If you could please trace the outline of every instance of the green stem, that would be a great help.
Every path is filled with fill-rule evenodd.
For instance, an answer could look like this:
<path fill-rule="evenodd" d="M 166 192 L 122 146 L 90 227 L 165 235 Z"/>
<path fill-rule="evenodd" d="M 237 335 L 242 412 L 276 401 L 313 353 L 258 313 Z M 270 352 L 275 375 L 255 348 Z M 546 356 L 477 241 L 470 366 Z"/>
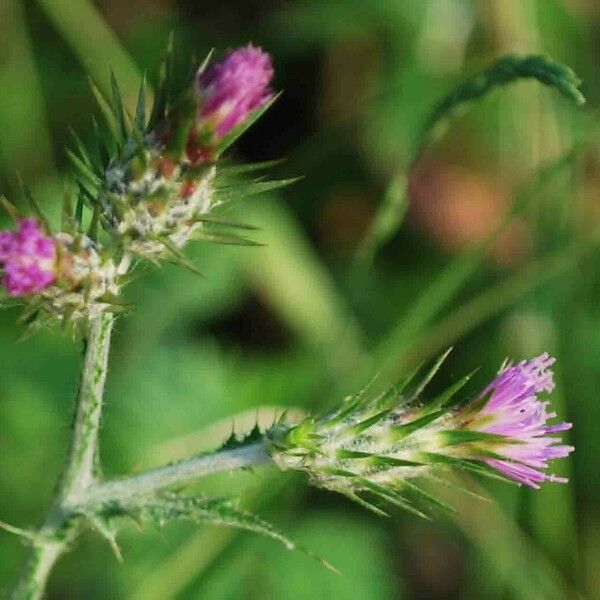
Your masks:
<path fill-rule="evenodd" d="M 106 502 L 126 500 L 133 497 L 155 493 L 170 486 L 189 482 L 194 479 L 208 474 L 255 466 L 270 464 L 272 460 L 264 442 L 258 442 L 247 446 L 205 455 L 196 456 L 138 474 L 133 476 L 101 482 L 89 488 L 83 506 L 77 506 L 78 511 L 87 507 L 92 507 Z"/>
<path fill-rule="evenodd" d="M 37 533 L 32 543 L 30 553 L 12 596 L 12 600 L 33 600 L 42 597 L 48 577 L 54 565 L 76 533 L 76 528 L 72 521 L 72 506 L 78 503 L 85 495 L 94 478 L 94 467 L 97 455 L 97 443 L 107 369 L 111 333 L 114 321 L 112 314 L 103 314 L 89 321 L 85 344 L 84 359 L 80 386 L 77 398 L 73 430 L 65 469 L 59 485 L 55 500 L 44 524 Z"/>
<path fill-rule="evenodd" d="M 90 322 L 87 335 L 83 368 L 75 415 L 74 425 L 67 465 L 61 481 L 60 496 L 62 504 L 72 504 L 77 502 L 92 482 L 97 455 L 97 439 L 102 410 L 104 389 L 108 367 L 109 348 L 114 319 L 112 314 L 106 313 Z"/>

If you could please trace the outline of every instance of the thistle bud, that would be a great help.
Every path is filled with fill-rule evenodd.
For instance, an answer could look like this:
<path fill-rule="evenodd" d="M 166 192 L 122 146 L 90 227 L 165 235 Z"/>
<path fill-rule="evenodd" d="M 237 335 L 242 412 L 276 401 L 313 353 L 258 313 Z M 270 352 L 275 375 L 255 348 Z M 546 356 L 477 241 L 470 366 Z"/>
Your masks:
<path fill-rule="evenodd" d="M 0 231 L 0 264 L 4 272 L 2 282 L 9 296 L 14 297 L 20 297 L 39 293 L 55 282 L 57 275 L 57 252 L 55 240 L 43 233 L 40 224 L 34 219 L 21 219 L 18 223 L 18 231 Z"/>
<path fill-rule="evenodd" d="M 113 260 L 103 256 L 101 247 L 82 233 L 72 234 L 61 232 L 54 234 L 47 233 L 35 218 L 19 219 L 17 231 L 0 231 L 0 264 L 3 270 L 2 281 L 8 296 L 21 299 L 34 311 L 43 311 L 55 318 L 63 319 L 68 315 L 70 320 L 85 318 L 111 308 L 111 303 L 119 295 L 118 270 Z"/>
<path fill-rule="evenodd" d="M 413 482 L 449 467 L 454 467 L 498 477 L 536 488 L 544 481 L 566 483 L 566 479 L 546 473 L 549 461 L 567 456 L 575 448 L 562 444 L 560 438 L 550 435 L 571 428 L 569 423 L 547 424 L 557 414 L 547 411 L 548 400 L 540 400 L 538 396 L 553 389 L 551 366 L 555 360 L 544 354 L 532 360 L 506 366 L 490 384 L 475 398 L 465 402 L 456 402 L 456 393 L 468 381 L 467 376 L 431 401 L 424 404 L 419 396 L 441 361 L 414 392 L 406 392 L 409 381 L 373 399 L 366 399 L 364 393 L 349 397 L 339 409 L 321 418 L 308 418 L 294 426 L 278 425 L 269 433 L 273 459 L 283 469 L 298 469 L 307 472 L 314 484 L 343 494 L 379 512 L 379 508 L 371 502 L 371 496 L 414 510 L 405 494 L 420 493 L 433 500 Z"/>
<path fill-rule="evenodd" d="M 196 122 L 189 135 L 187 151 L 188 157 L 194 164 L 210 157 L 213 149 L 229 134 L 244 123 L 252 114 L 267 104 L 274 97 L 269 85 L 274 73 L 270 56 L 259 48 L 250 45 L 230 52 L 222 59 L 198 73 L 195 86 L 195 90 L 198 101 L 198 110 Z"/>

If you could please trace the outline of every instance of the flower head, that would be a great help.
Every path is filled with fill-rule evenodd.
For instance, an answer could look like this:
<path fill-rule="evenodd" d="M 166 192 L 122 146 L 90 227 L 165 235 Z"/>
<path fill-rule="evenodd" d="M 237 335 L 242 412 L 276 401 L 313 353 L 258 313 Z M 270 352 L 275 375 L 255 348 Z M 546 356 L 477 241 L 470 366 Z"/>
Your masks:
<path fill-rule="evenodd" d="M 18 222 L 18 231 L 0 231 L 0 260 L 4 273 L 2 282 L 9 295 L 15 297 L 25 296 L 39 293 L 56 281 L 57 263 L 57 251 L 54 239 L 43 233 L 36 219 L 23 219 Z"/>
<path fill-rule="evenodd" d="M 541 401 L 537 396 L 544 392 L 551 392 L 554 388 L 553 375 L 550 369 L 555 359 L 544 353 L 536 358 L 505 367 L 482 393 L 481 398 L 487 400 L 477 415 L 466 427 L 468 429 L 497 435 L 506 438 L 506 444 L 498 443 L 495 449 L 498 458 L 486 459 L 486 463 L 512 479 L 533 488 L 539 488 L 540 482 L 547 481 L 566 483 L 566 479 L 544 473 L 549 460 L 565 457 L 575 449 L 571 446 L 562 444 L 560 438 L 551 435 L 571 428 L 572 424 L 564 422 L 548 426 L 547 421 L 556 417 L 556 413 L 546 411 L 550 401 Z"/>
<path fill-rule="evenodd" d="M 207 140 L 209 145 L 217 143 L 226 135 L 247 119 L 252 112 L 263 106 L 273 97 L 273 91 L 268 87 L 274 74 L 270 56 L 259 48 L 249 45 L 230 52 L 221 60 L 214 63 L 198 74 L 195 89 L 199 104 L 195 136 Z"/>
<path fill-rule="evenodd" d="M 468 380 L 467 376 L 428 402 L 422 400 L 423 390 L 441 364 L 443 356 L 421 382 L 412 389 L 410 380 L 373 399 L 363 392 L 347 398 L 340 408 L 320 418 L 310 417 L 293 426 L 278 423 L 269 433 L 273 459 L 280 467 L 306 471 L 316 485 L 341 493 L 376 510 L 370 497 L 412 508 L 406 496 L 420 492 L 430 503 L 433 498 L 414 484 L 417 479 L 435 475 L 441 470 L 453 467 L 491 476 L 500 476 L 537 489 L 545 481 L 565 483 L 566 479 L 545 473 L 550 460 L 567 456 L 573 449 L 552 434 L 571 428 L 569 423 L 546 424 L 556 414 L 547 411 L 548 401 L 539 399 L 539 395 L 553 390 L 551 366 L 555 360 L 544 354 L 532 360 L 505 367 L 481 393 L 471 400 L 457 401 L 457 393 Z"/>

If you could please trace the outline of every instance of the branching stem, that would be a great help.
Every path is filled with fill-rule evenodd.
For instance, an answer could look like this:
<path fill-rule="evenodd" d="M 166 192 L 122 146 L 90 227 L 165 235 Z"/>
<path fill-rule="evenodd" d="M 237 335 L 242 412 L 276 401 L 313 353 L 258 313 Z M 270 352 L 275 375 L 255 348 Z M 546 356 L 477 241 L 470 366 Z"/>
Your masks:
<path fill-rule="evenodd" d="M 71 522 L 68 506 L 79 502 L 84 496 L 94 477 L 94 467 L 97 455 L 97 442 L 107 370 L 111 334 L 114 321 L 113 314 L 105 313 L 89 322 L 86 334 L 84 357 L 80 385 L 76 402 L 74 422 L 68 457 L 55 500 L 44 523 L 33 540 L 30 553 L 12 596 L 13 600 L 32 600 L 40 598 L 43 594 L 50 571 L 70 540 L 75 534 L 76 529 Z"/>

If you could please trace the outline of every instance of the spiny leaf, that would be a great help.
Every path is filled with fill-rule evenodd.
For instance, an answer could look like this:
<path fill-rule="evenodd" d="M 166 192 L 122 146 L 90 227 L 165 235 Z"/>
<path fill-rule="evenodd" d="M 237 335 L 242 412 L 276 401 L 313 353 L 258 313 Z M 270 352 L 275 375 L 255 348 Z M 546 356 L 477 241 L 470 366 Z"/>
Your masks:
<path fill-rule="evenodd" d="M 274 160 L 238 165 L 221 165 L 217 173 L 217 178 L 226 178 L 229 176 L 237 176 L 262 170 L 266 170 L 279 165 L 285 160 L 283 158 Z"/>
<path fill-rule="evenodd" d="M 14 221 L 17 222 L 23 218 L 23 215 L 18 210 L 5 196 L 0 194 L 0 203 L 5 210 Z"/>
<path fill-rule="evenodd" d="M 282 93 L 279 93 L 261 107 L 255 110 L 239 125 L 231 130 L 227 135 L 223 137 L 219 144 L 215 149 L 215 155 L 218 156 L 228 148 L 232 144 L 248 129 L 266 112 L 279 97 Z"/>
<path fill-rule="evenodd" d="M 381 486 L 365 478 L 359 477 L 357 480 L 363 488 L 369 491 L 384 500 L 427 520 L 431 520 L 430 517 L 415 507 L 405 498 L 400 494 L 383 486 Z"/>
<path fill-rule="evenodd" d="M 255 231 L 259 229 L 258 227 L 236 221 L 232 221 L 228 219 L 221 217 L 207 214 L 205 215 L 199 215 L 194 217 L 196 221 L 211 224 L 234 228 L 247 230 L 251 231 Z"/>
<path fill-rule="evenodd" d="M 67 149 L 67 155 L 80 176 L 84 178 L 84 182 L 88 183 L 95 189 L 99 188 L 101 184 L 101 180 L 91 168 L 83 162 L 81 158 L 71 151 L 72 150 Z"/>
<path fill-rule="evenodd" d="M 402 398 L 402 394 L 406 388 L 414 379 L 416 375 L 421 369 L 421 365 L 418 365 L 415 369 L 395 384 L 386 390 L 373 400 L 372 403 L 373 408 L 377 408 L 381 409 L 385 407 L 394 408 L 399 408 L 410 401 L 409 397 Z"/>
<path fill-rule="evenodd" d="M 347 396 L 342 403 L 339 409 L 333 413 L 325 417 L 322 421 L 322 426 L 329 427 L 336 425 L 365 404 L 366 400 L 366 388 L 357 393 Z"/>
<path fill-rule="evenodd" d="M 74 215 L 74 219 L 76 224 L 79 232 L 83 232 L 83 212 L 85 201 L 85 195 L 84 191 L 80 186 L 79 190 L 77 202 Z"/>
<path fill-rule="evenodd" d="M 170 98 L 170 88 L 172 84 L 173 58 L 174 37 L 172 31 L 168 38 L 167 47 L 161 66 L 158 84 L 152 111 L 148 127 L 152 130 L 156 129 L 161 122 L 165 118 Z"/>
<path fill-rule="evenodd" d="M 514 480 L 503 475 L 497 470 L 483 462 L 473 459 L 463 459 L 432 452 L 422 452 L 419 457 L 425 462 L 433 464 L 440 464 L 468 471 L 497 480 L 510 483 L 515 484 Z"/>
<path fill-rule="evenodd" d="M 222 187 L 215 190 L 220 199 L 224 200 L 240 198 L 243 198 L 288 186 L 300 180 L 300 177 L 286 179 L 267 181 L 260 181 L 245 183 L 239 183 Z"/>
<path fill-rule="evenodd" d="M 98 241 L 98 229 L 100 218 L 100 209 L 99 205 L 95 205 L 93 211 L 92 218 L 88 230 L 88 237 L 94 241 Z"/>
<path fill-rule="evenodd" d="M 395 426 L 391 428 L 391 436 L 395 442 L 403 439 L 418 430 L 434 421 L 444 414 L 446 411 L 440 410 L 429 413 L 424 416 L 407 423 Z"/>
<path fill-rule="evenodd" d="M 102 169 L 106 169 L 110 161 L 110 153 L 107 147 L 104 137 L 101 132 L 97 121 L 95 117 L 96 116 L 92 116 L 92 120 L 94 132 L 94 138 L 96 149 L 98 159 L 102 168 Z"/>
<path fill-rule="evenodd" d="M 214 47 L 208 53 L 202 63 L 197 67 L 193 67 L 194 74 L 199 77 L 206 69 L 211 59 L 214 52 Z M 196 60 L 193 60 L 192 64 L 196 64 Z"/>
<path fill-rule="evenodd" d="M 119 130 L 120 138 L 124 143 L 128 136 L 128 131 L 126 115 L 123 103 L 123 99 L 118 84 L 115 74 L 111 71 L 112 104 L 113 111 Z"/>
<path fill-rule="evenodd" d="M 452 350 L 452 347 L 450 347 L 437 359 L 429 371 L 413 392 L 410 397 L 410 401 L 413 401 L 419 397 L 425 388 L 433 378 L 436 374 L 443 363 L 449 354 Z"/>
<path fill-rule="evenodd" d="M 357 451 L 346 449 L 341 449 L 337 451 L 336 456 L 339 459 L 346 459 L 369 460 L 374 466 L 387 467 L 422 466 L 424 463 L 401 459 L 389 456 L 374 454 L 367 452 Z"/>
<path fill-rule="evenodd" d="M 289 550 L 299 550 L 314 558 L 330 569 L 336 571 L 329 563 L 299 545 L 274 526 L 261 518 L 251 513 L 234 508 L 232 500 L 225 498 L 206 499 L 172 493 L 167 493 L 155 497 L 133 501 L 126 503 L 111 502 L 99 507 L 96 512 L 100 513 L 104 519 L 110 519 L 114 517 L 129 517 L 140 523 L 149 522 L 162 526 L 174 520 L 189 520 L 199 523 L 207 523 L 232 527 L 264 535 L 282 544 Z"/>
<path fill-rule="evenodd" d="M 112 107 L 91 79 L 88 81 L 93 95 L 97 103 L 109 129 L 115 141 L 120 139 L 119 132 L 119 126 L 114 114 Z"/>
<path fill-rule="evenodd" d="M 10 309 L 15 307 L 22 306 L 24 303 L 23 299 L 19 298 L 0 298 L 0 310 Z"/>
<path fill-rule="evenodd" d="M 32 213 L 38 220 L 42 224 L 46 231 L 50 231 L 50 226 L 46 216 L 43 212 L 41 208 L 33 196 L 30 189 L 27 187 L 19 177 L 20 187 L 21 185 L 22 192 Z"/>
<path fill-rule="evenodd" d="M 73 207 L 72 198 L 73 188 L 72 183 L 66 179 L 63 183 L 63 192 L 61 214 L 61 229 L 69 233 L 75 233 L 76 229 L 73 219 Z"/>
<path fill-rule="evenodd" d="M 461 390 L 471 378 L 476 371 L 475 369 L 474 371 L 465 376 L 450 386 L 430 402 L 428 402 L 425 408 L 432 411 L 450 407 L 460 402 L 461 401 L 454 398 L 457 393 Z"/>
<path fill-rule="evenodd" d="M 142 134 L 146 131 L 146 76 L 144 73 L 139 89 L 135 113 L 134 120 L 135 129 Z"/>
<path fill-rule="evenodd" d="M 100 160 L 100 158 L 89 152 L 82 140 L 73 128 L 70 128 L 70 132 L 75 144 L 75 147 L 81 160 L 96 176 L 101 177 L 103 173 L 103 166 Z"/>
<path fill-rule="evenodd" d="M 386 409 L 352 426 L 351 430 L 355 435 L 359 435 L 367 430 L 374 425 L 378 423 L 383 419 L 387 417 L 391 413 L 391 409 Z"/>
<path fill-rule="evenodd" d="M 381 517 L 389 518 L 390 515 L 374 504 L 369 502 L 358 495 L 352 492 L 345 490 L 338 490 L 340 493 L 355 503 Z"/>
<path fill-rule="evenodd" d="M 234 430 L 227 439 L 221 446 L 220 450 L 226 450 L 238 448 L 262 441 L 265 436 L 257 423 L 248 434 L 238 436 Z"/>
<path fill-rule="evenodd" d="M 175 243 L 167 237 L 162 237 L 156 241 L 158 241 L 162 243 L 172 256 L 168 260 L 173 263 L 183 267 L 197 275 L 202 277 L 203 275 L 201 272 L 196 266 Z"/>
<path fill-rule="evenodd" d="M 458 430 L 453 430 L 451 431 L 446 431 L 441 434 L 447 445 L 455 445 L 464 443 L 481 442 L 486 442 L 508 444 L 518 444 L 522 442 L 514 438 L 492 433 L 480 431 Z"/>
<path fill-rule="evenodd" d="M 397 483 L 399 487 L 408 489 L 417 496 L 424 499 L 432 505 L 450 513 L 455 512 L 454 507 L 440 500 L 436 497 L 406 479 L 405 479 Z"/>
<path fill-rule="evenodd" d="M 251 246 L 258 247 L 263 245 L 262 243 L 256 242 L 245 237 L 232 234 L 221 233 L 221 232 L 208 231 L 204 229 L 199 229 L 194 232 L 192 239 L 202 241 L 226 245 L 232 245 Z"/>

